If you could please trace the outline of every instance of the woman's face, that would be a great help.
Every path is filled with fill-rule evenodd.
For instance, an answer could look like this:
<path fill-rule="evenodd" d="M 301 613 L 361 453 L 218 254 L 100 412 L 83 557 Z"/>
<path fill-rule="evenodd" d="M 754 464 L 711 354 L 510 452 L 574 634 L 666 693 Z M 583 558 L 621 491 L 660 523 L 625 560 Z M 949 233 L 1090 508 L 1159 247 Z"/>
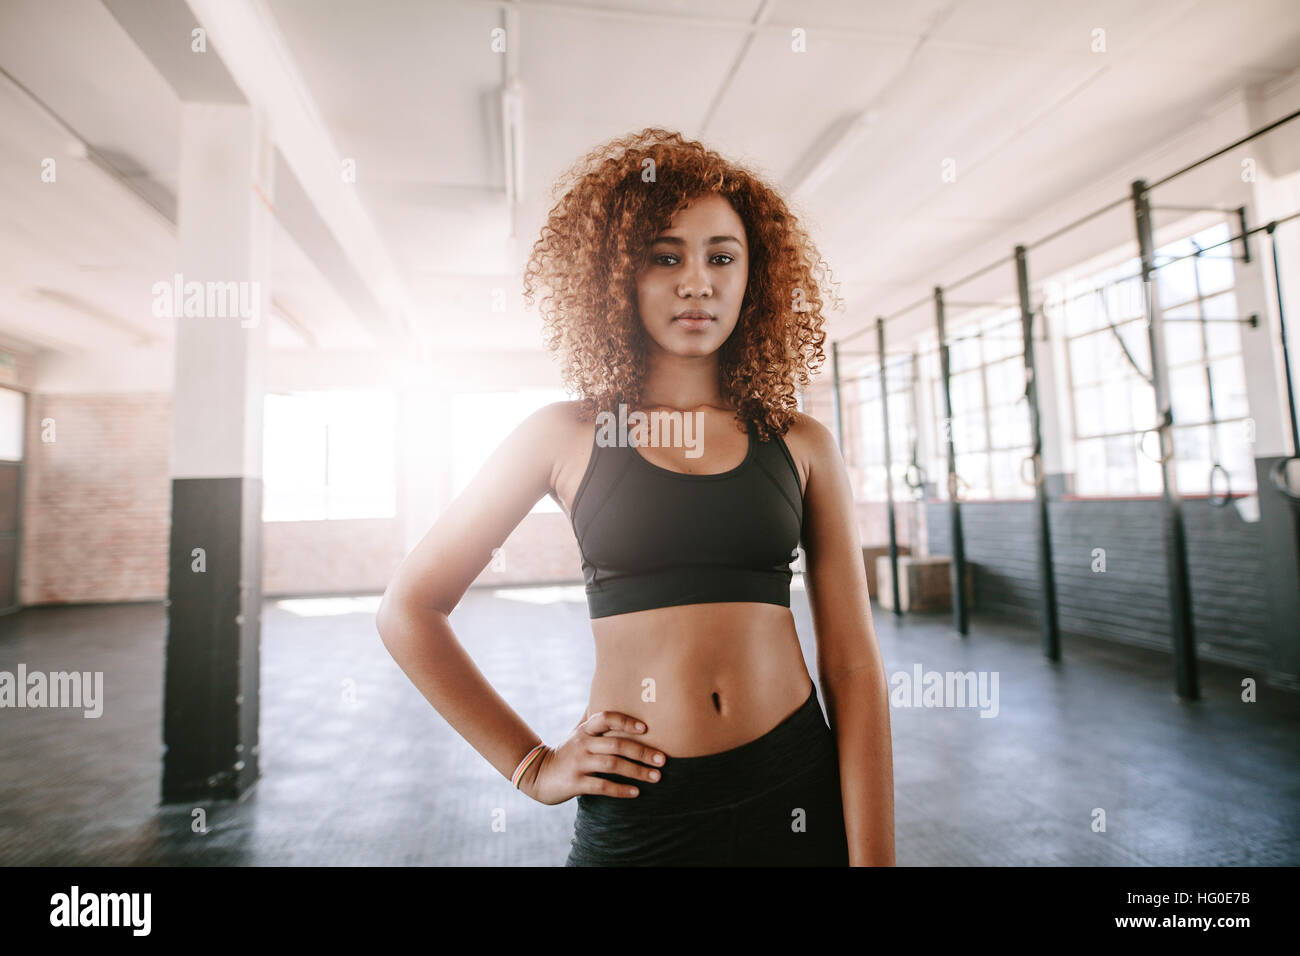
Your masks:
<path fill-rule="evenodd" d="M 712 354 L 729 338 L 737 323 L 747 283 L 748 249 L 744 223 L 727 200 L 715 194 L 693 200 L 650 245 L 646 260 L 637 273 L 637 301 L 640 317 L 652 343 L 665 352 L 677 355 L 700 356 Z M 696 319 L 690 313 L 705 313 Z"/>

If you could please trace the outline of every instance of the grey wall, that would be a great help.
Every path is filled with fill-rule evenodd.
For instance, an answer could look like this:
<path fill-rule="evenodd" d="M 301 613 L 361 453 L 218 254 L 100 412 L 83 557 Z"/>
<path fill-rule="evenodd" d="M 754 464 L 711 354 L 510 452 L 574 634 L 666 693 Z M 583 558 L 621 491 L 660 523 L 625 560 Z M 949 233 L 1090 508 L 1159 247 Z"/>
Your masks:
<path fill-rule="evenodd" d="M 1164 553 L 1160 527 L 1160 500 L 1051 501 L 1049 511 L 1061 631 L 1171 650 Z M 1200 658 L 1271 670 L 1281 668 L 1269 639 L 1261 525 L 1244 521 L 1233 506 L 1218 508 L 1201 499 L 1183 501 L 1197 653 Z M 975 565 L 976 612 L 1018 619 L 1035 627 L 1041 626 L 1039 583 L 1031 502 L 963 503 L 962 522 L 967 560 Z M 951 537 L 946 502 L 927 501 L 926 516 L 931 554 L 949 554 Z M 1093 549 L 1105 549 L 1105 573 L 1092 571 Z"/>

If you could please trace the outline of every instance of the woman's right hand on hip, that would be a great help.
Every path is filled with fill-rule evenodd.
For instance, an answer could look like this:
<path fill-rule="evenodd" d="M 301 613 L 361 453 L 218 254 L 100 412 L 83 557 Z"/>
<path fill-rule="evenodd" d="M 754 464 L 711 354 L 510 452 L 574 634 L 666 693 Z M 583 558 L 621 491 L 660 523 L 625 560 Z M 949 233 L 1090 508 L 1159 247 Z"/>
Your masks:
<path fill-rule="evenodd" d="M 606 735 L 611 731 L 634 734 L 646 733 L 645 724 L 626 714 L 612 711 L 599 711 L 577 726 L 568 738 L 557 748 L 546 747 L 525 771 L 518 788 L 542 804 L 551 805 L 562 803 L 580 794 L 591 794 L 634 799 L 634 786 L 593 776 L 593 772 L 611 773 L 634 780 L 654 783 L 667 757 L 662 752 L 629 738 Z"/>

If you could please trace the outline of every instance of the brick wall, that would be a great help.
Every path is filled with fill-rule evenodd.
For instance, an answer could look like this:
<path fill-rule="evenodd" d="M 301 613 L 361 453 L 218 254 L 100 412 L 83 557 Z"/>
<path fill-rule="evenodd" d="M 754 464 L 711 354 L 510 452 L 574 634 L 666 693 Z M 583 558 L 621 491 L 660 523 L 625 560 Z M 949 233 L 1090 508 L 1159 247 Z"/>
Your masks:
<path fill-rule="evenodd" d="M 171 396 L 165 393 L 37 395 L 28 396 L 20 585 L 22 604 L 107 602 L 162 599 L 166 596 L 171 497 Z M 273 523 L 263 524 L 263 586 L 266 594 L 381 592 L 405 553 L 397 518 Z M 527 516 L 504 545 L 505 570 L 485 570 L 476 584 L 500 584 L 582 580 L 578 553 L 565 515 L 545 513 Z M 52 419 L 54 442 L 42 442 L 42 420 Z"/>
<path fill-rule="evenodd" d="M 271 595 L 357 593 L 382 592 L 403 555 L 399 525 L 396 519 L 348 519 L 323 521 L 263 522 L 263 594 Z"/>
<path fill-rule="evenodd" d="M 915 502 L 907 500 L 895 502 L 895 530 L 898 543 L 912 547 L 919 553 L 925 553 L 926 539 L 926 509 L 917 507 Z M 880 501 L 857 501 L 855 505 L 861 542 L 864 547 L 887 545 L 889 540 L 887 503 Z M 915 511 L 917 520 L 915 530 L 917 541 L 913 541 L 912 515 Z"/>
<path fill-rule="evenodd" d="M 171 398 L 165 394 L 28 394 L 27 410 L 19 600 L 24 604 L 121 601 L 159 599 L 165 594 L 170 514 Z"/>
<path fill-rule="evenodd" d="M 562 513 L 539 513 L 527 515 L 503 544 L 499 571 L 494 571 L 490 563 L 476 581 L 477 585 L 498 585 L 532 583 L 582 583 L 581 558 L 568 517 Z"/>
<path fill-rule="evenodd" d="M 1048 501 L 1061 631 L 1170 650 L 1171 644 L 1160 500 L 1063 500 Z M 1270 667 L 1265 587 L 1263 583 L 1260 526 L 1243 520 L 1234 507 L 1217 508 L 1203 499 L 1189 498 L 1183 502 L 1197 654 L 1207 659 L 1251 666 Z M 1032 502 L 972 502 L 962 504 L 962 524 L 967 560 L 975 564 L 976 609 L 983 613 L 1008 616 L 1040 627 L 1041 617 Z M 928 501 L 930 549 L 935 554 L 951 553 L 947 502 Z M 1105 572 L 1093 572 L 1093 550 L 1105 549 Z"/>

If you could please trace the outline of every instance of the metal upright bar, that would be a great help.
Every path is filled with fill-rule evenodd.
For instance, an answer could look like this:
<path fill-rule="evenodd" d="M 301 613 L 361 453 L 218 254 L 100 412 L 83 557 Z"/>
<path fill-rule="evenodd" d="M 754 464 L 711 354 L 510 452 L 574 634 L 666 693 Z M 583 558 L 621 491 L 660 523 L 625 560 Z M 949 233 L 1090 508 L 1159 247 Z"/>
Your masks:
<path fill-rule="evenodd" d="M 949 348 L 946 340 L 943 292 L 941 287 L 935 286 L 934 294 L 945 418 L 945 431 L 952 552 L 950 561 L 952 598 L 955 627 L 963 637 L 968 633 L 968 622 L 965 587 L 965 559 L 960 508 L 957 492 L 957 479 L 953 433 L 953 416 L 951 402 Z"/>
<path fill-rule="evenodd" d="M 1023 356 L 1033 449 L 1031 460 L 1035 468 L 1036 536 L 1042 606 L 1042 638 L 1044 656 L 1053 661 L 1060 660 L 1060 639 L 1045 478 L 1045 469 L 1042 456 L 1041 415 L 1037 388 L 1036 361 L 1033 333 L 1034 310 L 1031 304 L 1027 266 L 1026 247 L 1017 244 L 1015 251 L 1023 337 Z"/>
<path fill-rule="evenodd" d="M 845 455 L 841 400 L 841 380 L 839 360 L 839 342 L 832 342 L 832 389 L 833 419 L 836 439 L 842 456 Z"/>
<path fill-rule="evenodd" d="M 905 480 L 912 492 L 912 500 L 909 510 L 909 539 L 914 554 L 919 540 L 920 512 L 925 493 L 923 477 L 924 470 L 919 466 L 918 451 L 920 424 L 920 403 L 918 399 L 918 391 L 922 389 L 920 373 L 920 351 L 914 346 L 912 352 L 909 373 L 908 405 L 909 411 L 908 420 L 911 427 L 911 458 Z M 916 475 L 912 474 L 912 467 L 916 466 Z M 914 479 L 918 484 L 912 485 Z"/>
<path fill-rule="evenodd" d="M 1292 456 L 1300 455 L 1300 428 L 1297 424 L 1297 415 L 1285 320 L 1285 314 L 1280 276 L 1279 258 L 1277 249 L 1276 230 L 1277 221 L 1270 221 L 1265 229 L 1270 239 L 1278 312 L 1281 353 L 1286 383 L 1292 442 Z"/>
<path fill-rule="evenodd" d="M 1170 605 L 1170 622 L 1173 642 L 1177 695 L 1188 700 L 1199 700 L 1199 693 L 1185 533 L 1181 497 L 1177 489 L 1172 430 L 1173 421 L 1169 383 L 1165 362 L 1165 346 L 1162 317 L 1154 278 L 1154 242 L 1146 181 L 1138 179 L 1132 183 L 1132 198 L 1141 259 L 1144 304 L 1147 317 L 1152 376 L 1159 422 L 1156 429 L 1159 437 L 1163 487 L 1162 502 L 1163 534 Z"/>
<path fill-rule="evenodd" d="M 891 566 L 891 572 L 893 611 L 896 617 L 901 617 L 898 554 L 895 507 L 892 484 L 892 460 L 886 364 L 884 323 L 883 317 L 877 317 L 877 340 L 879 360 L 879 372 L 882 412 L 884 444 L 885 477 L 889 538 L 889 555 Z"/>

